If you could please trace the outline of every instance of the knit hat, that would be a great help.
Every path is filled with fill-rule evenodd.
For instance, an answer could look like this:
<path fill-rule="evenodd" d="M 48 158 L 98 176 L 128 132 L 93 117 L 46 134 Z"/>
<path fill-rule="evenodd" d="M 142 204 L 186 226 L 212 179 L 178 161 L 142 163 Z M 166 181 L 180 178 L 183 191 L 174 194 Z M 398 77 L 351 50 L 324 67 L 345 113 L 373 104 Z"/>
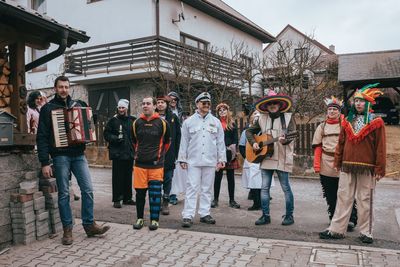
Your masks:
<path fill-rule="evenodd" d="M 332 98 L 325 98 L 324 101 L 327 106 L 327 108 L 334 107 L 338 109 L 339 110 L 341 110 L 343 102 L 344 101 L 340 100 L 337 98 L 333 96 L 330 97 Z"/>
<path fill-rule="evenodd" d="M 169 93 L 168 94 L 169 97 L 173 97 L 177 99 L 178 102 L 180 99 L 179 95 L 177 95 L 179 94 L 173 91 L 172 91 Z"/>
<path fill-rule="evenodd" d="M 118 102 L 117 108 L 118 106 L 118 108 L 121 107 L 128 109 L 129 105 L 129 101 L 126 99 L 120 99 Z"/>
<path fill-rule="evenodd" d="M 170 103 L 171 99 L 167 94 L 167 96 L 163 95 L 159 96 L 158 95 L 156 99 L 158 100 L 162 100 L 168 103 L 169 101 Z"/>

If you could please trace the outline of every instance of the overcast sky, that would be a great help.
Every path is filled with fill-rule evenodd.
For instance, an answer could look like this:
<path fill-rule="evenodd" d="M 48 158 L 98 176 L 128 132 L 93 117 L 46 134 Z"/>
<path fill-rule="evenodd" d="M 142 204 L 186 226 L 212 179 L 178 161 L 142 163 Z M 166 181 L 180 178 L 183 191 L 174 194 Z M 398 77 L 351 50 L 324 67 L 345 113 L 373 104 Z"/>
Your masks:
<path fill-rule="evenodd" d="M 275 36 L 288 24 L 307 34 L 314 34 L 314 38 L 327 47 L 332 44 L 336 46 L 336 53 L 347 53 L 384 50 L 400 49 L 400 0 L 394 0 L 285 0 L 223 0 L 229 5 L 263 28 L 270 33 Z"/>

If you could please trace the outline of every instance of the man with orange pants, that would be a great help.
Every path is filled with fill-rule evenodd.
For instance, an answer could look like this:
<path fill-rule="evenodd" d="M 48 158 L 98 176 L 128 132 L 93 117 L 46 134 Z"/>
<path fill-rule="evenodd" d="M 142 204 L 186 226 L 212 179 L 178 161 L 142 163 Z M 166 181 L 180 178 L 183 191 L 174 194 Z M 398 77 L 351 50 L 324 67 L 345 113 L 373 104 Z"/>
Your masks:
<path fill-rule="evenodd" d="M 138 119 L 134 122 L 132 127 L 133 133 L 133 141 L 135 148 L 135 164 L 133 172 L 134 180 L 134 187 L 136 191 L 136 198 L 137 220 L 133 227 L 135 229 L 141 229 L 144 225 L 144 209 L 147 188 L 149 192 L 150 216 L 150 222 L 149 229 L 154 230 L 158 229 L 159 223 L 159 216 L 161 204 L 161 193 L 164 171 L 164 158 L 170 144 L 170 131 L 168 123 L 155 112 L 157 102 L 155 98 L 149 96 L 144 98 L 141 105 L 143 112 Z"/>

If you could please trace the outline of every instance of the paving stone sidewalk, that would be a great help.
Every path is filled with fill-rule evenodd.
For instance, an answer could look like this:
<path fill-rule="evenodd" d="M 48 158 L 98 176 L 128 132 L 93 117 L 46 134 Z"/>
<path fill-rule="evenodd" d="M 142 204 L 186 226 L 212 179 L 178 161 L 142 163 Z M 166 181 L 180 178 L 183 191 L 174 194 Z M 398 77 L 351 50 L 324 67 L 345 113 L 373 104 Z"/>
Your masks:
<path fill-rule="evenodd" d="M 133 230 L 131 225 L 109 223 L 111 229 L 104 237 L 96 238 L 86 238 L 80 220 L 76 220 L 77 225 L 74 229 L 74 244 L 70 246 L 63 246 L 60 242 L 61 234 L 54 238 L 36 242 L 27 246 L 14 246 L 0 255 L 0 266 L 119 266 L 259 266 L 395 266 L 399 266 L 400 258 L 400 250 L 391 250 L 357 246 L 337 245 L 253 238 L 238 236 L 205 233 L 181 230 L 159 229 L 155 231 L 150 231 L 146 228 L 139 230 Z"/>

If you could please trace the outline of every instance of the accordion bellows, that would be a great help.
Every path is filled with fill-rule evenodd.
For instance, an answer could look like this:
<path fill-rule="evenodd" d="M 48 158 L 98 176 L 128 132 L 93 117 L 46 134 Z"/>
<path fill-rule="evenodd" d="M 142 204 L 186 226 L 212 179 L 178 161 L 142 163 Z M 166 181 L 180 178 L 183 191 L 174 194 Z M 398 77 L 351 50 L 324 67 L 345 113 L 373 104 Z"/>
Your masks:
<path fill-rule="evenodd" d="M 77 144 L 87 143 L 96 141 L 96 136 L 94 127 L 92 109 L 89 107 L 74 107 L 69 109 L 62 109 L 52 110 L 52 121 L 55 143 L 55 147 L 66 147 L 70 145 Z"/>

